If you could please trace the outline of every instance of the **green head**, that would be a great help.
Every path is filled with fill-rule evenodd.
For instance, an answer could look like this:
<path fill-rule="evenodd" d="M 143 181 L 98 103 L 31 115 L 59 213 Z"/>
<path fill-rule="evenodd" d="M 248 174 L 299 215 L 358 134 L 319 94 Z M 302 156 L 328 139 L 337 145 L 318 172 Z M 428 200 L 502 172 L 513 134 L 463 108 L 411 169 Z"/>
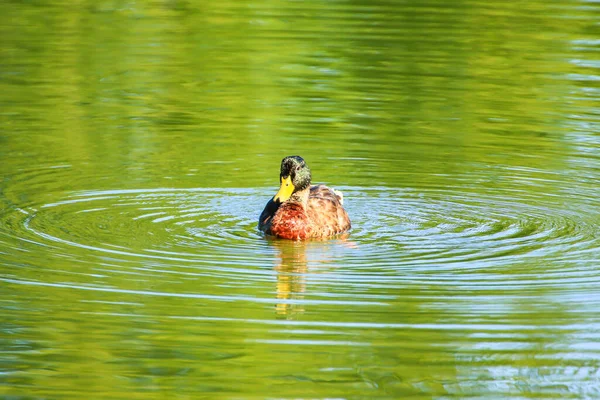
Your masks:
<path fill-rule="evenodd" d="M 282 203 L 286 201 L 291 197 L 293 193 L 303 190 L 309 187 L 311 182 L 311 172 L 303 158 L 299 156 L 288 156 L 283 159 L 281 163 L 280 176 L 280 188 L 278 192 L 274 197 L 274 201 L 278 201 Z"/>

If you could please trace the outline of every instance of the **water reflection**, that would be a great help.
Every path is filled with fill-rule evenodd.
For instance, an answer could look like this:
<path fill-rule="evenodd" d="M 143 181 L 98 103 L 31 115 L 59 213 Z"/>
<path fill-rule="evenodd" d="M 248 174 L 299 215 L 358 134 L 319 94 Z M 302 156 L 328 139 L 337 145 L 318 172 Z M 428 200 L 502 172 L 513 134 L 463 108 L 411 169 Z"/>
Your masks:
<path fill-rule="evenodd" d="M 294 319 L 296 315 L 304 313 L 305 309 L 305 305 L 294 300 L 302 300 L 306 291 L 306 276 L 309 268 L 306 253 L 306 242 L 291 242 L 282 240 L 272 239 L 269 242 L 279 251 L 275 259 L 279 261 L 275 267 L 277 274 L 276 297 L 278 301 L 276 308 L 276 312 L 279 317 L 290 319 Z"/>
<path fill-rule="evenodd" d="M 346 233 L 327 240 L 291 241 L 272 238 L 267 238 L 269 244 L 277 250 L 275 270 L 277 274 L 276 296 L 279 301 L 276 306 L 276 312 L 278 316 L 292 319 L 305 312 L 309 302 L 303 302 L 307 291 L 307 282 L 313 277 L 312 281 L 319 281 L 318 275 L 328 275 L 328 279 L 335 275 L 337 269 L 343 268 L 344 264 L 335 258 L 347 254 L 348 250 L 357 248 L 357 244 L 349 239 L 352 233 Z"/>
<path fill-rule="evenodd" d="M 600 244 L 599 170 L 598 1 L 369 1 L 223 2 L 98 2 L 70 8 L 59 2 L 0 2 L 0 323 L 0 398 L 83 398 L 90 389 L 104 398 L 301 398 L 566 398 L 599 398 L 600 314 L 598 251 Z M 275 166 L 286 154 L 302 154 L 310 163 L 315 181 L 343 189 L 354 227 L 348 239 L 298 243 L 265 239 L 256 231 L 256 219 L 274 186 Z"/>

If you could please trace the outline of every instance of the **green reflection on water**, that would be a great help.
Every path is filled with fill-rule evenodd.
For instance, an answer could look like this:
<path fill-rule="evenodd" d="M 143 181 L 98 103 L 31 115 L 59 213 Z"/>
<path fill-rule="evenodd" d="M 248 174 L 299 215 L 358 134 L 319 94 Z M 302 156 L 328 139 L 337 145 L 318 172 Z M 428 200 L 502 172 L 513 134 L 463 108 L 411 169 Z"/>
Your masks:
<path fill-rule="evenodd" d="M 2 287 L 0 335 L 0 394 L 17 398 L 268 398 L 387 398 L 416 397 L 557 398 L 597 396 L 598 352 L 597 244 L 599 163 L 597 5 L 591 1 L 523 2 L 281 2 L 148 2 L 4 3 L 0 5 L 0 275 Z M 254 220 L 277 185 L 279 160 L 288 154 L 301 154 L 310 164 L 315 181 L 345 188 L 355 228 L 350 237 L 328 242 L 300 244 L 265 240 L 256 233 Z M 208 191 L 177 192 L 189 188 L 204 188 Z"/>

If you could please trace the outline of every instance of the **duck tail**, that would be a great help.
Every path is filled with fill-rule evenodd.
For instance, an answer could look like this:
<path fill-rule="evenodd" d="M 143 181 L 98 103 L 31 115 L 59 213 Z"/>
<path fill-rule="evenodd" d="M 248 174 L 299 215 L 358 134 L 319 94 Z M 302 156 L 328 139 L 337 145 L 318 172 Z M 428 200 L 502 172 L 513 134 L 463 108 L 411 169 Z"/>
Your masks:
<path fill-rule="evenodd" d="M 334 194 L 337 196 L 339 200 L 341 205 L 343 205 L 343 197 L 344 197 L 342 192 L 337 190 L 333 189 Z"/>

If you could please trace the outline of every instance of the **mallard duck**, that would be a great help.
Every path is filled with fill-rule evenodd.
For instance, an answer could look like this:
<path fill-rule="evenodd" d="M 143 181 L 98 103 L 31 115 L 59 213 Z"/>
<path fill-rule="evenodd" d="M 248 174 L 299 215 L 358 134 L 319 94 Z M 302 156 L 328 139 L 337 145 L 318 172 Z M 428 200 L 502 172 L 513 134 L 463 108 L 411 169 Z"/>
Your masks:
<path fill-rule="evenodd" d="M 342 193 L 322 185 L 311 186 L 311 172 L 303 158 L 299 156 L 289 156 L 282 159 L 280 173 L 280 188 L 276 195 L 267 203 L 259 218 L 259 229 L 267 234 L 286 239 L 301 240 L 312 238 L 324 238 L 345 232 L 350 229 L 351 225 L 347 212 L 343 209 L 343 197 Z"/>

